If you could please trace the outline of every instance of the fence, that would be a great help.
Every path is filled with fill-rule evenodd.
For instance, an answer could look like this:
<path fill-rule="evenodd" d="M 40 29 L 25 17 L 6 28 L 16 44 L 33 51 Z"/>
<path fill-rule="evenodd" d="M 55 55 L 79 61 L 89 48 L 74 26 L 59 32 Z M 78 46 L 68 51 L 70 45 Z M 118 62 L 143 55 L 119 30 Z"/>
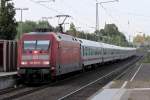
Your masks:
<path fill-rule="evenodd" d="M 1 71 L 5 72 L 16 71 L 17 61 L 17 42 L 12 40 L 0 40 L 0 71 L 3 72 Z"/>

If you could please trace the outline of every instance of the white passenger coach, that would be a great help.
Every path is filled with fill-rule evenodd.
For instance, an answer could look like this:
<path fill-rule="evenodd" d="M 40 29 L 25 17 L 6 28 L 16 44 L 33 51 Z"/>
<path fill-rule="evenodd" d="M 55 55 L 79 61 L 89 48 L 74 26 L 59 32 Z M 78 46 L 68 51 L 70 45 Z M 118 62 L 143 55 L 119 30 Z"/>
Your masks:
<path fill-rule="evenodd" d="M 136 51 L 136 48 L 122 47 L 108 44 L 104 43 L 98 42 L 82 39 L 79 39 L 78 37 L 79 42 L 80 40 L 81 46 L 81 57 L 83 66 L 87 66 L 89 65 L 107 62 L 117 60 L 125 59 L 130 57 L 134 55 L 135 55 Z"/>

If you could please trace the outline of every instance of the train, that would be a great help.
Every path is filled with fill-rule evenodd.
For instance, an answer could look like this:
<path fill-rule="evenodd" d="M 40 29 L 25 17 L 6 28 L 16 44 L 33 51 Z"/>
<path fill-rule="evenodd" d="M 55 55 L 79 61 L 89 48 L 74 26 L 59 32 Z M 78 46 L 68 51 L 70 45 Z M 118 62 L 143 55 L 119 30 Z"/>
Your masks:
<path fill-rule="evenodd" d="M 100 42 L 97 42 L 79 38 L 65 34 L 52 32 L 29 32 L 31 33 L 27 33 L 22 36 L 18 43 L 18 57 L 17 70 L 19 79 L 23 81 L 30 82 L 45 82 L 50 80 L 54 80 L 59 76 L 73 72 L 79 71 L 83 71 L 96 65 L 103 63 L 119 60 L 128 58 L 132 56 L 136 55 L 136 48 L 122 47 L 104 43 Z"/>

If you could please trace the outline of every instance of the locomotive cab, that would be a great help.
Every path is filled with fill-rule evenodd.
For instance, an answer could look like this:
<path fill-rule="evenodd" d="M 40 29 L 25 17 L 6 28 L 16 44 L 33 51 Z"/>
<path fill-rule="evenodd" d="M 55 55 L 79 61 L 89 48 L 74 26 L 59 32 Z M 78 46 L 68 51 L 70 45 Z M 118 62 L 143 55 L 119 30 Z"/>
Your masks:
<path fill-rule="evenodd" d="M 31 33 L 25 34 L 23 35 L 19 42 L 18 53 L 18 76 L 26 82 L 32 83 L 36 82 L 37 83 L 47 82 L 47 80 L 54 80 L 58 77 L 62 75 L 70 73 L 75 71 L 79 71 L 82 70 L 81 62 L 80 49 L 80 42 L 75 37 L 60 33 L 46 32 L 37 33 L 33 32 L 35 33 Z"/>
<path fill-rule="evenodd" d="M 31 33 L 29 34 L 24 35 L 19 44 L 19 50 L 18 69 L 18 74 L 21 79 L 23 79 L 27 82 L 43 82 L 49 80 L 51 77 L 50 65 L 51 51 L 51 41 L 52 37 L 49 35 L 45 35 L 41 34 L 37 35 L 37 34 L 35 35 Z"/>

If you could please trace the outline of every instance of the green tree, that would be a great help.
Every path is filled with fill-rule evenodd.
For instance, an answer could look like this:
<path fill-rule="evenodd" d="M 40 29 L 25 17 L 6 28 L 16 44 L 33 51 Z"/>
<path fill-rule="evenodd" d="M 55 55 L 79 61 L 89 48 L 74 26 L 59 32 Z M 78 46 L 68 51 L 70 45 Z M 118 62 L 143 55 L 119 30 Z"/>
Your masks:
<path fill-rule="evenodd" d="M 32 21 L 26 20 L 28 21 L 22 22 L 22 33 L 21 32 L 20 28 L 21 30 L 21 24 L 19 21 L 18 23 L 17 32 L 17 37 L 15 38 L 20 38 L 18 36 L 20 36 L 25 33 L 34 32 L 32 31 L 37 31 L 37 29 L 48 29 L 48 31 L 54 31 L 55 29 L 46 21 L 40 21 L 38 22 Z"/>
<path fill-rule="evenodd" d="M 24 21 L 26 22 L 22 22 L 22 26 L 21 25 L 21 22 L 18 22 L 17 33 L 17 38 L 19 38 L 19 36 L 20 36 L 24 33 L 26 33 L 34 31 L 37 25 L 36 22 L 32 21 Z M 21 32 L 21 27 L 22 27 L 22 33 Z"/>
<path fill-rule="evenodd" d="M 133 39 L 134 44 L 136 44 L 140 45 L 144 44 L 145 40 L 145 36 L 143 35 L 137 34 L 139 35 L 136 35 Z"/>
<path fill-rule="evenodd" d="M 100 41 L 111 44 L 122 46 L 129 46 L 129 44 L 127 40 L 126 39 L 125 35 L 121 32 L 119 31 L 117 26 L 114 24 L 106 24 L 104 28 L 105 29 L 98 30 L 93 33 L 89 33 L 81 31 L 77 31 L 74 24 L 72 22 L 70 25 L 70 29 L 66 32 L 70 34 L 69 35 L 75 36 L 81 38 L 90 40 L 95 41 Z"/>
<path fill-rule="evenodd" d="M 37 28 L 51 28 L 49 29 L 53 30 L 53 28 L 49 23 L 48 21 L 39 21 L 37 25 Z"/>
<path fill-rule="evenodd" d="M 15 12 L 14 4 L 10 1 L 12 0 L 1 0 L 0 13 L 0 39 L 5 39 L 10 40 L 14 39 L 17 33 L 16 26 L 17 28 L 17 24 L 16 21 L 14 17 L 16 13 Z"/>
<path fill-rule="evenodd" d="M 77 32 L 77 31 L 74 24 L 72 22 L 70 25 L 70 29 L 66 32 L 68 33 L 73 36 L 74 36 L 78 37 L 79 35 Z"/>
<path fill-rule="evenodd" d="M 105 41 L 104 42 L 113 44 L 123 46 L 127 46 L 128 44 L 128 40 L 127 42 L 126 38 L 123 33 L 119 31 L 117 26 L 114 24 L 106 24 L 104 28 L 105 29 L 101 29 L 98 34 L 98 35 L 103 38 L 101 40 Z"/>

